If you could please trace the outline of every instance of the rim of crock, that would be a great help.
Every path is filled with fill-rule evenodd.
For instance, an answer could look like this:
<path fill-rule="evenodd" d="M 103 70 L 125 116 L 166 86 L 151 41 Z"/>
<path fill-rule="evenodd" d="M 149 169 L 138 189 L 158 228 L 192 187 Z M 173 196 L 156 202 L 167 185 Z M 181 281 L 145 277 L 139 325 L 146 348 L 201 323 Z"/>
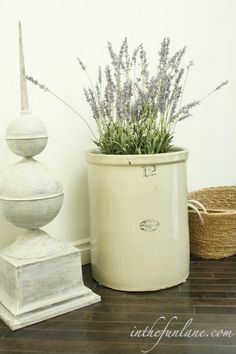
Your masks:
<path fill-rule="evenodd" d="M 86 159 L 89 164 L 108 165 L 123 165 L 127 166 L 138 165 L 155 165 L 173 163 L 181 162 L 187 160 L 189 151 L 184 147 L 174 146 L 171 150 L 165 153 L 155 154 L 131 155 L 123 155 L 103 154 L 96 150 L 88 150 L 86 153 Z"/>

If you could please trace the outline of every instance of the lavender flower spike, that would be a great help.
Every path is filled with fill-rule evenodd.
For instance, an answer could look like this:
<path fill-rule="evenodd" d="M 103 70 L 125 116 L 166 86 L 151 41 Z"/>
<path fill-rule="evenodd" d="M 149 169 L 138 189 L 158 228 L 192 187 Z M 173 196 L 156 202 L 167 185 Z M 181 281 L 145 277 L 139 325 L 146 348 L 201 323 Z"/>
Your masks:
<path fill-rule="evenodd" d="M 80 58 L 77 58 L 78 61 L 83 71 L 87 70 L 86 69 L 86 67 Z"/>
<path fill-rule="evenodd" d="M 221 84 L 216 87 L 215 91 L 219 90 L 220 89 L 224 86 L 228 84 L 228 80 L 225 81 L 221 83 Z"/>
<path fill-rule="evenodd" d="M 26 76 L 26 79 L 32 83 L 37 86 L 41 89 L 45 91 L 49 91 L 49 90 L 44 84 L 40 84 L 37 80 L 30 76 Z"/>

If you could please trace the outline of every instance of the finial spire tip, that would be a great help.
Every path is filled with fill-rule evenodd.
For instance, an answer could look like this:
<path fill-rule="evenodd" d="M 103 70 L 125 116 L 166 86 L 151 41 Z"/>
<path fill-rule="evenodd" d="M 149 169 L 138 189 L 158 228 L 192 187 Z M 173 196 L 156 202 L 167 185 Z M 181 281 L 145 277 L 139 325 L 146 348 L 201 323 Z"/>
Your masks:
<path fill-rule="evenodd" d="M 21 110 L 23 113 L 27 113 L 29 111 L 28 102 L 28 97 L 26 81 L 25 70 L 24 56 L 23 47 L 22 30 L 21 23 L 19 20 L 19 54 L 20 74 L 20 80 L 21 106 Z"/>

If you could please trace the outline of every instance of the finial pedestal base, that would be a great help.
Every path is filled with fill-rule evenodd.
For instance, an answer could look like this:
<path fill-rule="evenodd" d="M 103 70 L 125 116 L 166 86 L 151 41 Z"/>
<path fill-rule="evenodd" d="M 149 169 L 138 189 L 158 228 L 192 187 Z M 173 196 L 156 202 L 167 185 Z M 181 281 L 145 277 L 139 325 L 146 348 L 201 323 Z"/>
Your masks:
<path fill-rule="evenodd" d="M 20 259 L 9 257 L 3 251 L 0 255 L 0 317 L 13 331 L 35 323 L 69 312 L 74 310 L 101 301 L 100 297 L 84 286 L 82 278 L 80 250 L 71 246 L 66 244 L 55 254 L 42 258 Z"/>

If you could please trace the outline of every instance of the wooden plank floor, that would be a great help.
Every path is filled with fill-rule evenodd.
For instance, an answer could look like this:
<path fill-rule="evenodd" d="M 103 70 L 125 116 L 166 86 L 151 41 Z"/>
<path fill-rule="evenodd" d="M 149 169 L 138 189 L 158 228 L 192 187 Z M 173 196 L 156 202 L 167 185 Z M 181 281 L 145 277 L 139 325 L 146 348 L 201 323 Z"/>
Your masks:
<path fill-rule="evenodd" d="M 187 282 L 171 289 L 154 292 L 142 293 L 132 293 L 115 291 L 98 285 L 92 278 L 89 264 L 83 267 L 84 279 L 86 285 L 102 296 L 102 302 L 35 325 L 15 332 L 8 330 L 4 323 L 0 321 L 0 354 L 44 354 L 48 353 L 52 354 L 61 353 L 67 354 L 74 353 L 127 354 L 141 353 L 141 349 L 150 353 L 171 354 L 236 354 L 236 255 L 222 260 L 211 261 L 192 258 L 190 276 Z M 143 330 L 147 327 L 151 328 L 152 324 L 161 316 L 166 317 L 153 327 L 155 330 L 163 328 L 173 315 L 177 317 L 168 328 L 173 331 L 182 329 L 186 322 L 192 318 L 193 322 L 191 328 L 197 330 L 205 330 L 209 337 L 182 337 L 178 336 L 170 338 L 163 337 L 159 344 L 155 346 L 158 338 L 148 336 L 136 337 L 131 335 L 132 329 Z M 221 329 L 232 331 L 235 335 L 230 337 L 212 337 L 212 332 Z"/>

